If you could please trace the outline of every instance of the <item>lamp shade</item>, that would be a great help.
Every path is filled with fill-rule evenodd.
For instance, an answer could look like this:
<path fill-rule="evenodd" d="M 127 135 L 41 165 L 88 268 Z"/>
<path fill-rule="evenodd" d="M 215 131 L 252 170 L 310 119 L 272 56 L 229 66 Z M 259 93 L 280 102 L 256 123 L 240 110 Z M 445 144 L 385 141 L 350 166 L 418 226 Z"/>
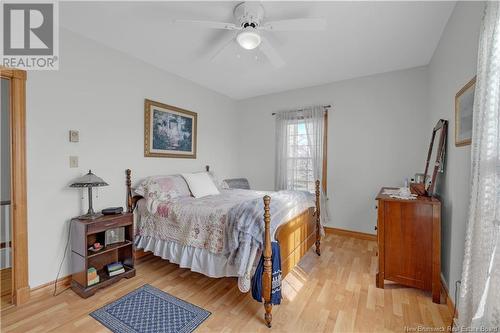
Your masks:
<path fill-rule="evenodd" d="M 258 47 L 261 42 L 261 38 L 254 28 L 245 28 L 243 31 L 238 34 L 236 38 L 239 45 L 243 48 L 249 50 L 256 49 L 254 48 Z"/>
<path fill-rule="evenodd" d="M 93 187 L 108 186 L 108 183 L 107 183 L 101 178 L 92 173 L 90 169 L 89 172 L 85 175 L 78 178 L 72 183 L 71 183 L 70 187 L 82 188 L 89 187 Z"/>

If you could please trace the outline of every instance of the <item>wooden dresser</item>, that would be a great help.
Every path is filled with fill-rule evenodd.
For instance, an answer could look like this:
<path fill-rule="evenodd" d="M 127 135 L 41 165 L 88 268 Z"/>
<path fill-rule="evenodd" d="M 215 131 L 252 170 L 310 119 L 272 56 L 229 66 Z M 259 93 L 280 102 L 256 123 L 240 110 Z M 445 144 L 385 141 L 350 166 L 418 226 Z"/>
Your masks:
<path fill-rule="evenodd" d="M 441 202 L 435 198 L 420 196 L 415 200 L 404 200 L 392 198 L 388 195 L 383 194 L 384 187 L 379 193 L 376 199 L 378 203 L 378 219 L 377 224 L 379 265 L 376 280 L 377 288 L 384 288 L 384 280 L 389 280 L 407 286 L 432 291 L 432 298 L 434 303 L 440 303 L 441 284 L 440 279 L 441 235 Z"/>

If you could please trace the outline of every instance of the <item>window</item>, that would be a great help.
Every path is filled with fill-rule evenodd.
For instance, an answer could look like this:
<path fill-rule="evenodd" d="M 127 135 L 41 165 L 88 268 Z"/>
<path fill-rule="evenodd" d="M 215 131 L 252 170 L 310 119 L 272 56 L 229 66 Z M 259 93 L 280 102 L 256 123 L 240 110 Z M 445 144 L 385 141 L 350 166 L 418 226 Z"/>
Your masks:
<path fill-rule="evenodd" d="M 314 107 L 311 109 L 296 111 L 289 111 L 278 113 L 277 122 L 277 153 L 276 176 L 276 190 L 299 190 L 308 191 L 314 194 L 316 179 L 321 181 L 323 193 L 326 193 L 326 172 L 327 114 L 324 110 L 324 107 Z"/>
<path fill-rule="evenodd" d="M 302 190 L 313 192 L 315 191 L 315 182 L 313 168 L 312 146 L 308 140 L 306 128 L 307 124 L 303 121 L 287 125 L 287 154 L 286 158 L 287 176 L 287 189 Z"/>

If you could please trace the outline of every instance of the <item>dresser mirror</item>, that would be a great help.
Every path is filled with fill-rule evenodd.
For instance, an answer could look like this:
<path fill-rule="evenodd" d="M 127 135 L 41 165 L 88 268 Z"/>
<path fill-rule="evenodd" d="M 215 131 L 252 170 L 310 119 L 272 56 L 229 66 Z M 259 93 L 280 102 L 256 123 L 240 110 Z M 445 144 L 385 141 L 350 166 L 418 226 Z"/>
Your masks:
<path fill-rule="evenodd" d="M 436 185 L 437 176 L 438 172 L 444 172 L 447 134 L 448 122 L 447 120 L 440 119 L 433 129 L 430 145 L 428 151 L 424 175 L 424 182 L 423 187 L 425 192 L 424 194 L 428 196 L 434 196 L 436 189 L 435 185 Z"/>
<path fill-rule="evenodd" d="M 440 119 L 433 129 L 430 143 L 427 156 L 424 174 L 417 174 L 416 176 L 417 182 L 411 184 L 410 187 L 412 192 L 421 196 L 436 196 L 436 184 L 438 172 L 444 173 L 447 134 L 448 122 L 447 120 Z"/>

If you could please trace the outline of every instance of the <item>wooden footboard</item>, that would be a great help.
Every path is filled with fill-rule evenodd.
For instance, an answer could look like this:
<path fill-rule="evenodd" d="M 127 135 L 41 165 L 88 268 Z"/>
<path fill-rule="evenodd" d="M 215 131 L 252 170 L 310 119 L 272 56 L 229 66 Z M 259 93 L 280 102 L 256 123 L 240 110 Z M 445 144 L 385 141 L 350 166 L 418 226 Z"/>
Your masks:
<path fill-rule="evenodd" d="M 316 190 L 315 208 L 311 208 L 301 214 L 285 224 L 281 225 L 277 230 L 275 236 L 275 240 L 279 242 L 280 246 L 282 277 L 283 278 L 294 268 L 309 249 L 315 244 L 316 246 L 316 253 L 320 256 L 320 243 L 321 237 L 320 228 L 320 182 L 318 179 L 315 184 Z M 265 315 L 266 326 L 271 327 L 272 323 L 272 307 L 271 303 L 272 275 L 272 253 L 270 227 L 271 223 L 270 208 L 270 203 L 271 199 L 268 195 L 264 197 L 264 215 L 265 231 L 263 255 L 264 259 L 264 270 L 262 280 L 262 297 L 264 301 Z"/>

